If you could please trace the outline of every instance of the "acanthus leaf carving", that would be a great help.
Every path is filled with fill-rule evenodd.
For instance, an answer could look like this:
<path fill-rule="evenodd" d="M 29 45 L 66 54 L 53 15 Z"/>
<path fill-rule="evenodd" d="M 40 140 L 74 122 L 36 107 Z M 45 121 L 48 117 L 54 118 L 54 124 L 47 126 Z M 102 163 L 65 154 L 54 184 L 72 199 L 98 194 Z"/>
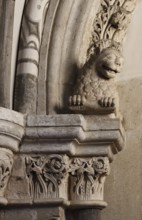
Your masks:
<path fill-rule="evenodd" d="M 72 201 L 81 200 L 103 200 L 103 191 L 105 178 L 109 173 L 109 162 L 108 158 L 104 157 L 94 157 L 96 158 L 87 159 L 77 158 L 73 159 L 71 164 L 70 167 L 70 196 Z"/>
<path fill-rule="evenodd" d="M 59 198 L 60 196 L 59 188 L 67 174 L 67 171 L 66 158 L 59 155 L 51 155 L 47 157 L 43 156 L 32 156 L 26 157 L 26 171 L 28 179 L 29 185 L 29 190 L 30 194 L 33 199 L 46 199 Z"/>
<path fill-rule="evenodd" d="M 109 174 L 110 170 L 109 163 L 109 159 L 106 157 L 81 158 L 75 158 L 68 160 L 66 156 L 54 155 L 50 155 L 46 156 L 29 156 L 25 158 L 26 166 L 26 170 L 29 186 L 29 192 L 33 201 L 40 200 L 40 201 L 45 200 L 49 200 L 62 198 L 67 199 L 71 201 L 94 201 L 98 200 L 103 201 L 103 194 L 105 178 Z M 69 189 L 69 195 L 67 194 Z"/>

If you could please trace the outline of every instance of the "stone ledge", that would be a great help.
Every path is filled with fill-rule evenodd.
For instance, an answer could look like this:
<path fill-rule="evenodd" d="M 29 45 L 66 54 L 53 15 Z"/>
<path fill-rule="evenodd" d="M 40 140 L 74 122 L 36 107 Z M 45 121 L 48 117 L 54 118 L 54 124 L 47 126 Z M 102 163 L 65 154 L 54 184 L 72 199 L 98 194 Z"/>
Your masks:
<path fill-rule="evenodd" d="M 53 116 L 43 115 L 36 116 L 32 115 L 27 117 L 27 121 L 24 139 L 21 146 L 20 152 L 23 153 L 57 153 L 66 154 L 70 156 L 86 156 L 90 155 L 99 156 L 109 156 L 110 160 L 112 160 L 112 155 L 117 153 L 123 149 L 125 138 L 124 131 L 121 123 L 119 119 L 99 116 L 91 116 L 75 115 L 69 114 L 71 115 L 57 115 Z"/>

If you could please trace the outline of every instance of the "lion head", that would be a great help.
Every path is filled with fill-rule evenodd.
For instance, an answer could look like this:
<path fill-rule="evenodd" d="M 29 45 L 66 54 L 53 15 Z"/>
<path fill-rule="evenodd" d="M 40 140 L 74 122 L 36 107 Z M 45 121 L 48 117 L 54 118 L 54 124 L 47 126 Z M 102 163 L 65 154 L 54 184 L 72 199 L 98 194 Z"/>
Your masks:
<path fill-rule="evenodd" d="M 114 78 L 118 73 L 120 73 L 123 63 L 123 59 L 121 53 L 117 50 L 114 48 L 107 48 L 103 50 L 97 58 L 96 61 L 96 66 L 95 64 L 97 74 L 102 77 L 108 79 Z"/>

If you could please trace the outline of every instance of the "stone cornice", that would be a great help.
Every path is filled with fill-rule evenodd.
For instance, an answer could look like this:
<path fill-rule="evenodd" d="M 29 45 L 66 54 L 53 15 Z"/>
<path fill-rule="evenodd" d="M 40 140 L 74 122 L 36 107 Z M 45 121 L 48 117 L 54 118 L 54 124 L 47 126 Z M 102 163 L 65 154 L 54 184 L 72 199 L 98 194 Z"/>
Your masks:
<path fill-rule="evenodd" d="M 51 153 L 56 152 L 64 154 L 83 156 L 96 155 L 96 156 L 103 155 L 108 155 L 112 160 L 112 155 L 123 149 L 125 137 L 123 128 L 119 119 L 103 118 L 102 120 L 101 117 L 95 118 L 92 117 L 92 119 L 81 115 L 57 115 L 55 116 L 28 116 L 24 139 L 21 145 L 20 152 L 36 152 L 36 153 L 40 152 Z"/>

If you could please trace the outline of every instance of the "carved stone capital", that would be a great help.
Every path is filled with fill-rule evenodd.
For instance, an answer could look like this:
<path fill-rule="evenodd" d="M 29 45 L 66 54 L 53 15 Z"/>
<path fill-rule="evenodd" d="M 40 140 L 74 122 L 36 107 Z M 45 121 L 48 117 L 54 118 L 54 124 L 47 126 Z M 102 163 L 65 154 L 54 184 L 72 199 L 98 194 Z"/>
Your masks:
<path fill-rule="evenodd" d="M 110 173 L 109 161 L 108 157 L 101 157 L 79 158 L 70 158 L 64 155 L 58 155 L 56 154 L 48 155 L 41 155 L 25 156 L 26 176 L 28 184 L 28 189 L 32 204 L 33 203 L 61 204 L 75 208 L 80 207 L 94 207 L 92 206 L 103 208 L 107 205 L 103 198 L 105 178 Z"/>
<path fill-rule="evenodd" d="M 2 148 L 0 148 L 0 204 L 2 204 L 6 205 L 8 202 L 6 198 L 4 197 L 5 193 L 5 190 L 7 186 L 9 178 L 11 174 L 11 170 L 13 165 L 13 154 L 10 150 Z"/>
<path fill-rule="evenodd" d="M 28 185 L 29 191 L 31 198 L 34 203 L 42 203 L 46 202 L 55 203 L 67 200 L 68 193 L 67 192 L 67 183 L 66 185 L 67 179 L 67 174 L 68 164 L 67 159 L 69 159 L 65 156 L 57 155 L 40 156 L 42 155 L 38 156 L 29 156 L 25 157 L 26 168 L 26 172 L 28 180 Z"/>
<path fill-rule="evenodd" d="M 107 157 L 94 157 L 90 158 L 78 158 L 72 159 L 70 167 L 70 183 L 69 183 L 71 206 L 76 207 L 81 207 L 96 206 L 102 208 L 106 206 L 107 204 L 103 201 L 104 197 L 103 192 L 104 194 L 104 184 L 106 176 L 109 174 L 110 169 L 109 165 L 109 161 Z"/>

